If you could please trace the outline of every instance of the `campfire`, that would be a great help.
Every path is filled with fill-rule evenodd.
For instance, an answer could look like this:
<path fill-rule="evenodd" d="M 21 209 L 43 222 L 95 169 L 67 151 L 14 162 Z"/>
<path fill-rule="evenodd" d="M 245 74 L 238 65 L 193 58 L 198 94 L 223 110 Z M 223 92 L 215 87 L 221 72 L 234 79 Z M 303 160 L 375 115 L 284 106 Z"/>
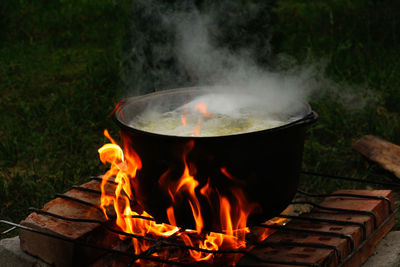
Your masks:
<path fill-rule="evenodd" d="M 300 103 L 290 112 L 276 114 L 272 112 L 266 113 L 263 103 L 253 96 L 247 96 L 233 92 L 224 106 L 222 100 L 229 96 L 224 88 L 220 91 L 214 89 L 197 87 L 168 90 L 125 100 L 115 111 L 115 120 L 121 129 L 121 135 L 124 145 L 124 153 L 111 139 L 111 144 L 100 149 L 100 154 L 112 165 L 110 172 L 106 177 L 121 175 L 128 200 L 134 200 L 157 221 L 182 228 L 195 230 L 199 234 L 206 232 L 223 233 L 242 240 L 250 225 L 257 225 L 279 215 L 288 205 L 296 191 L 300 169 L 306 127 L 316 120 L 317 116 L 307 104 Z M 126 160 L 123 168 L 117 165 Z"/>
<path fill-rule="evenodd" d="M 180 253 L 166 249 L 161 253 L 154 254 L 162 259 L 170 259 L 175 260 L 187 257 L 187 262 L 194 261 L 203 261 L 211 264 L 218 255 L 208 251 L 249 249 L 246 240 L 246 236 L 250 231 L 247 223 L 248 215 L 260 208 L 259 203 L 249 202 L 240 186 L 236 186 L 231 189 L 231 197 L 220 194 L 218 189 L 211 185 L 209 176 L 207 183 L 200 187 L 199 182 L 196 178 L 196 165 L 187 160 L 187 156 L 195 145 L 195 141 L 189 140 L 186 144 L 181 157 L 184 168 L 178 180 L 171 181 L 168 170 L 159 177 L 158 184 L 170 197 L 172 205 L 165 210 L 169 223 L 159 223 L 137 203 L 132 183 L 143 166 L 139 155 L 132 149 L 129 138 L 123 136 L 124 149 L 122 149 L 110 135 L 106 129 L 104 134 L 111 143 L 106 144 L 99 149 L 100 159 L 104 164 L 109 163 L 111 168 L 102 176 L 101 191 L 101 206 L 105 217 L 109 219 L 107 212 L 112 208 L 112 213 L 116 215 L 116 225 L 123 231 L 127 233 L 155 238 L 160 237 L 172 237 L 187 246 L 205 250 L 180 251 Z M 195 228 L 191 229 L 180 228 L 176 221 L 174 203 L 185 201 L 190 205 L 191 213 Z M 199 195 L 206 199 L 213 216 L 217 216 L 219 225 L 213 226 L 216 230 L 221 228 L 221 232 L 204 232 L 204 216 L 199 199 Z M 207 112 L 207 104 L 200 102 L 195 105 L 193 111 L 197 117 L 191 128 L 193 136 L 199 136 L 201 132 L 201 123 L 204 117 L 213 117 L 211 113 Z M 135 254 L 139 254 L 146 251 L 152 246 L 153 242 L 132 238 L 132 243 Z M 259 243 L 275 230 L 261 228 L 255 231 L 252 238 Z M 187 121 L 190 111 L 185 107 L 181 116 L 181 122 L 184 127 L 190 127 Z M 111 196 L 106 192 L 105 187 L 110 180 L 118 184 Z M 226 167 L 221 166 L 220 171 L 225 178 L 233 181 L 237 180 L 234 176 L 230 174 Z M 288 219 L 275 218 L 267 223 L 284 223 Z M 243 255 L 237 254 L 230 259 L 232 265 Z M 239 180 L 237 184 L 244 184 Z"/>
<path fill-rule="evenodd" d="M 250 266 L 290 265 L 303 266 L 359 266 L 373 253 L 370 249 L 394 226 L 395 207 L 392 190 L 342 190 L 328 194 L 313 194 L 297 189 L 298 176 L 302 174 L 310 177 L 321 176 L 327 179 L 348 179 L 359 182 L 366 182 L 358 179 L 313 173 L 301 172 L 300 167 L 305 125 L 314 122 L 317 116 L 306 104 L 301 115 L 280 125 L 267 129 L 251 131 L 242 128 L 223 136 L 203 135 L 203 123 L 221 115 L 211 109 L 206 101 L 189 105 L 194 93 L 203 91 L 186 88 L 127 100 L 117 106 L 115 113 L 116 122 L 121 126 L 121 147 L 105 129 L 104 134 L 109 141 L 98 150 L 101 162 L 109 166 L 109 170 L 100 177 L 92 177 L 87 183 L 74 187 L 64 194 L 59 194 L 41 209 L 31 208 L 32 213 L 20 224 L 4 221 L 0 222 L 20 228 L 21 249 L 57 266 L 141 266 L 156 265 L 189 266 L 195 265 Z M 182 113 L 174 117 L 186 130 L 184 136 L 153 133 L 132 126 L 140 113 L 148 103 L 149 99 L 167 99 L 169 103 L 183 102 Z"/>
<path fill-rule="evenodd" d="M 211 248 L 202 249 L 194 245 L 204 243 L 204 234 L 198 234 L 196 230 L 188 231 L 181 229 L 168 237 L 153 233 L 135 234 L 124 232 L 116 223 L 116 218 L 112 208 L 107 210 L 108 220 L 105 219 L 104 212 L 100 207 L 101 189 L 104 178 L 92 177 L 90 181 L 80 186 L 75 186 L 64 194 L 58 194 L 57 198 L 47 203 L 43 209 L 31 209 L 32 213 L 20 224 L 4 221 L 0 222 L 14 226 L 8 232 L 18 227 L 20 231 L 21 249 L 55 266 L 133 266 L 143 265 L 190 266 L 197 264 L 190 252 L 203 257 L 211 257 L 197 262 L 201 265 L 242 266 L 285 266 L 289 265 L 304 266 L 360 266 L 373 253 L 372 249 L 393 226 L 396 211 L 391 190 L 343 190 L 328 194 L 311 194 L 299 190 L 298 194 L 310 196 L 314 201 L 294 201 L 290 207 L 307 205 L 313 207 L 312 211 L 303 210 L 301 215 L 279 215 L 277 220 L 251 227 L 246 239 L 245 248 L 239 249 L 227 249 L 220 247 L 218 251 Z M 157 225 L 150 216 L 131 215 L 129 221 L 141 222 L 147 230 L 149 224 Z M 108 195 L 112 195 L 120 185 L 110 178 L 105 187 Z M 134 244 L 149 246 L 147 250 L 140 253 L 134 252 Z M 260 231 L 269 237 L 259 243 L 251 235 L 256 235 L 260 240 L 266 237 L 256 232 Z M 182 237 L 189 237 L 193 245 L 186 245 Z M 322 176 L 326 179 L 348 179 L 345 177 Z M 320 197 L 324 198 L 322 202 L 316 203 L 314 199 Z M 320 174 L 306 173 L 310 178 Z"/>

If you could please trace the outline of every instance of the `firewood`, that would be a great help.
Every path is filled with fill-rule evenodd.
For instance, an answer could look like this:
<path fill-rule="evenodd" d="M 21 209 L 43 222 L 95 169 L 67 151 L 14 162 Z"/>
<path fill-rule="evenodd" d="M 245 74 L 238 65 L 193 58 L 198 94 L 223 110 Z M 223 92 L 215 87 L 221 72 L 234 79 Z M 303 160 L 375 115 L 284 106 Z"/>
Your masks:
<path fill-rule="evenodd" d="M 372 135 L 364 136 L 353 144 L 353 148 L 358 151 L 366 157 L 373 161 L 377 162 L 379 164 L 385 169 L 391 172 L 400 179 L 400 146 L 397 145 Z"/>

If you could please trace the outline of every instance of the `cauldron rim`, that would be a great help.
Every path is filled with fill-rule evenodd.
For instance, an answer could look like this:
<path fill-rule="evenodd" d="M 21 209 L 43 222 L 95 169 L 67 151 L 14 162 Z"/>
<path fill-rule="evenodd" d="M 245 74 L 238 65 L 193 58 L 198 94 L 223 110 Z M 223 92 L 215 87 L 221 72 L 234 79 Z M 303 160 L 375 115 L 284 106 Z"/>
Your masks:
<path fill-rule="evenodd" d="M 266 129 L 255 131 L 214 136 L 186 136 L 163 134 L 142 130 L 128 125 L 121 117 L 121 113 L 126 105 L 136 102 L 152 98 L 157 96 L 178 94 L 181 93 L 186 93 L 191 91 L 196 92 L 200 91 L 213 93 L 210 87 L 185 87 L 181 88 L 178 88 L 159 91 L 143 95 L 121 99 L 119 102 L 118 107 L 115 111 L 113 118 L 116 123 L 120 128 L 126 131 L 161 138 L 177 138 L 183 140 L 208 140 L 224 138 L 233 138 L 237 137 L 239 138 L 246 135 L 273 134 L 273 133 L 283 131 L 287 129 L 302 125 L 311 124 L 317 120 L 318 114 L 312 110 L 309 104 L 305 102 L 301 102 L 306 111 L 303 117 L 292 121 L 283 125 Z"/>

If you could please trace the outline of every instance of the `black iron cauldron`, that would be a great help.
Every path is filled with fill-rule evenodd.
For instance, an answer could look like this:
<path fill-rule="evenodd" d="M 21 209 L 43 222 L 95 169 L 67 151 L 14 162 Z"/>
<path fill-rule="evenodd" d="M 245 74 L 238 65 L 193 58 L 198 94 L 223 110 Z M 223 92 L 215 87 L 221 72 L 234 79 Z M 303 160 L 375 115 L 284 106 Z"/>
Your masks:
<path fill-rule="evenodd" d="M 204 230 L 213 231 L 222 231 L 219 221 L 219 215 L 212 209 L 219 205 L 218 199 L 210 200 L 203 197 L 198 191 L 209 182 L 220 194 L 232 199 L 231 193 L 239 188 L 243 191 L 248 203 L 258 203 L 258 208 L 248 217 L 248 225 L 254 225 L 267 220 L 277 215 L 287 207 L 296 192 L 301 166 L 306 127 L 317 120 L 317 115 L 308 104 L 302 104 L 302 109 L 296 113 L 297 119 L 278 127 L 248 133 L 206 137 L 174 136 L 153 133 L 144 131 L 130 126 L 130 122 L 144 110 L 153 106 L 163 110 L 171 110 L 200 95 L 210 93 L 207 88 L 191 87 L 162 91 L 124 100 L 115 113 L 115 120 L 121 129 L 122 137 L 130 141 L 129 143 L 142 160 L 142 168 L 132 182 L 132 186 L 136 199 L 141 206 L 159 222 L 168 222 L 166 210 L 172 205 L 171 196 L 165 188 L 165 176 L 171 182 L 179 180 L 185 167 L 183 156 L 187 152 L 186 162 L 191 166 L 195 166 L 195 177 L 199 184 L 195 191 L 201 204 L 201 211 L 204 221 Z M 176 222 L 179 227 L 194 229 L 195 225 L 189 202 L 181 199 L 179 203 L 174 204 Z M 229 179 L 220 171 L 223 166 L 235 179 Z M 189 143 L 193 146 L 188 150 Z M 232 201 L 233 207 L 237 204 Z"/>

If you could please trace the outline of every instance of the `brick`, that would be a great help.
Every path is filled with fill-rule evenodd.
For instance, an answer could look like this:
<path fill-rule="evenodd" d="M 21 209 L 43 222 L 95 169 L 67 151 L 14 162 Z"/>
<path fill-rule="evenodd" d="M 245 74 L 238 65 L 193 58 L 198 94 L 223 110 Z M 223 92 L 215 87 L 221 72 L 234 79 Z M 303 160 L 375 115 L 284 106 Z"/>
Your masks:
<path fill-rule="evenodd" d="M 374 212 L 377 216 L 378 225 L 384 226 L 374 236 L 372 234 L 374 230 L 371 216 L 366 215 L 350 214 L 323 211 L 316 208 L 309 213 L 301 215 L 315 218 L 332 219 L 363 223 L 367 226 L 367 234 L 370 238 L 370 242 L 363 242 L 361 229 L 357 226 L 349 225 L 341 225 L 324 222 L 318 223 L 301 220 L 293 220 L 284 227 L 322 231 L 345 234 L 353 238 L 355 246 L 361 248 L 359 253 L 354 254 L 344 266 L 359 266 L 373 253 L 375 245 L 390 231 L 394 224 L 394 216 L 383 225 L 383 221 L 389 216 L 387 205 L 383 200 L 373 200 L 357 199 L 346 197 L 327 197 L 319 205 L 335 208 L 339 208 L 370 211 Z M 315 263 L 325 266 L 335 266 L 338 264 L 337 259 L 333 250 L 307 247 L 291 247 L 285 246 L 267 247 L 257 246 L 250 251 L 261 259 L 273 261 L 285 261 Z M 346 239 L 338 237 L 331 237 L 315 234 L 293 232 L 282 230 L 278 230 L 264 241 L 265 243 L 272 242 L 279 244 L 285 242 L 293 242 L 305 244 L 311 243 L 331 245 L 339 249 L 342 260 L 349 256 L 352 252 Z M 384 196 L 390 199 L 393 205 L 393 196 L 391 190 L 342 190 L 334 193 L 346 193 L 366 195 Z M 287 266 L 281 265 L 267 264 L 246 256 L 239 261 L 238 266 Z"/>
<path fill-rule="evenodd" d="M 104 253 L 104 251 L 81 246 L 73 243 L 42 235 L 24 230 L 20 231 L 21 248 L 28 253 L 38 257 L 48 263 L 58 266 L 84 265 L 100 255 Z M 32 212 L 26 219 L 21 222 L 22 225 L 26 226 L 58 236 L 84 242 L 90 241 L 94 244 L 100 245 L 105 244 L 107 240 L 113 240 L 117 237 L 96 223 L 73 222 L 39 214 Z M 71 200 L 61 198 L 57 198 L 45 204 L 42 210 L 66 217 L 70 218 L 91 219 L 106 222 L 104 216 L 100 210 Z M 98 205 L 100 195 L 73 189 L 64 194 Z M 84 187 L 100 190 L 100 182 L 93 180 L 81 186 Z"/>

